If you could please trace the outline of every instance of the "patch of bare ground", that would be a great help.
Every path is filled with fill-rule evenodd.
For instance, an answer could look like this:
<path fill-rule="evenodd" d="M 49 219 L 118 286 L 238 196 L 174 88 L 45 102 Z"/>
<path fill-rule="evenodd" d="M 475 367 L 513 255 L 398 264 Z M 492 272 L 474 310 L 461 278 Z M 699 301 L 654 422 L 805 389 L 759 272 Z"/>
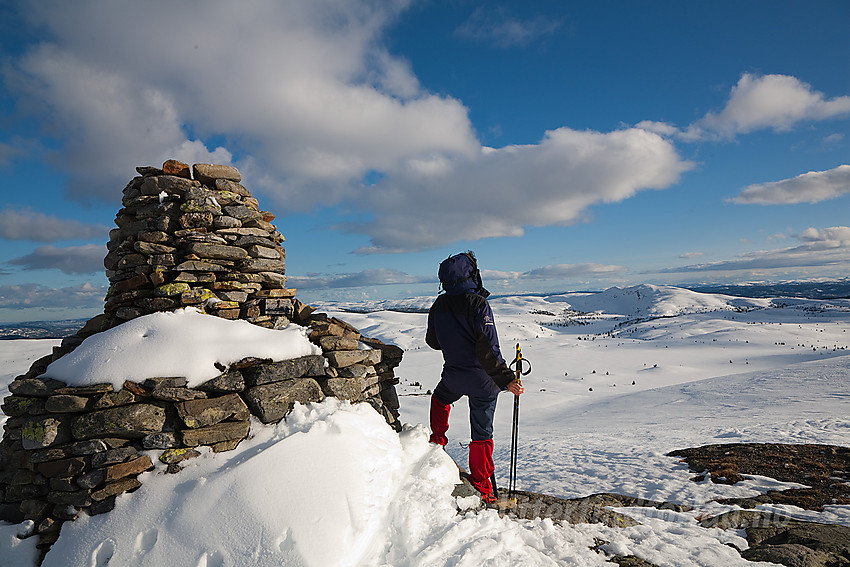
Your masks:
<path fill-rule="evenodd" d="M 850 448 L 838 446 L 811 444 L 720 444 L 673 451 L 668 456 L 680 457 L 696 475 L 692 480 L 701 482 L 708 476 L 716 483 L 734 484 L 745 479 L 747 475 L 758 475 L 785 482 L 802 484 L 808 487 L 771 491 L 755 497 L 719 499 L 721 503 L 750 508 L 763 504 L 786 504 L 809 510 L 822 511 L 825 505 L 850 504 L 850 485 L 847 480 L 850 469 Z M 765 561 L 792 567 L 850 567 L 850 527 L 837 525 L 800 521 L 770 511 L 740 510 L 701 520 L 701 526 L 745 530 L 749 548 L 741 552 L 743 558 L 753 561 Z"/>

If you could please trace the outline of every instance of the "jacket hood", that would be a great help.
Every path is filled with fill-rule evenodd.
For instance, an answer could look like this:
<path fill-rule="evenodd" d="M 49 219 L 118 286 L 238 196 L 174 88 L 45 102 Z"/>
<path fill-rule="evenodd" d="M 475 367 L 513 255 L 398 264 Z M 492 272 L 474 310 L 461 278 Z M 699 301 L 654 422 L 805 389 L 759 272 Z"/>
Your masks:
<path fill-rule="evenodd" d="M 446 293 L 451 294 L 456 294 L 476 292 L 486 297 L 490 294 L 483 288 L 477 266 L 470 254 L 462 253 L 448 258 L 440 264 L 438 274 L 442 286 Z"/>

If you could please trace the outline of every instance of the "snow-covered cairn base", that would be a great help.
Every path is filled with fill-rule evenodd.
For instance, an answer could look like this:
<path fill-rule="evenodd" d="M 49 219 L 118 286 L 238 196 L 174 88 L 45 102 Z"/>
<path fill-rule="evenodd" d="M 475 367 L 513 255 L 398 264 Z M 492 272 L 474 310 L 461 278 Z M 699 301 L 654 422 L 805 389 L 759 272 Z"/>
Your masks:
<path fill-rule="evenodd" d="M 358 330 L 295 299 L 295 290 L 285 288 L 285 252 L 271 213 L 264 211 L 240 182 L 241 176 L 235 167 L 199 164 L 192 167 L 170 159 L 161 168 L 143 167 L 126 188 L 104 261 L 111 284 L 103 312 L 10 384 L 11 395 L 3 400 L 2 411 L 8 416 L 0 449 L 0 519 L 16 523 L 32 519 L 44 550 L 57 540 L 62 522 L 75 519 L 82 511 L 92 515 L 110 511 L 117 495 L 140 487 L 137 475 L 153 467 L 150 458 L 139 451 L 163 448 L 161 459 L 175 473 L 181 461 L 200 454 L 193 448 L 208 445 L 215 451 L 230 451 L 249 434 L 251 414 L 268 424 L 282 419 L 296 402 L 307 403 L 329 396 L 371 404 L 393 428 L 400 429 L 394 371 L 402 356 L 401 348 L 361 336 Z M 51 377 L 47 366 L 76 349 L 85 339 L 143 315 L 189 307 L 226 319 L 239 319 L 276 330 L 293 323 L 307 327 L 308 337 L 323 353 L 277 362 L 249 357 L 222 368 L 220 375 L 190 389 L 185 378 L 161 375 L 133 381 L 112 377 L 112 382 L 72 387 Z"/>

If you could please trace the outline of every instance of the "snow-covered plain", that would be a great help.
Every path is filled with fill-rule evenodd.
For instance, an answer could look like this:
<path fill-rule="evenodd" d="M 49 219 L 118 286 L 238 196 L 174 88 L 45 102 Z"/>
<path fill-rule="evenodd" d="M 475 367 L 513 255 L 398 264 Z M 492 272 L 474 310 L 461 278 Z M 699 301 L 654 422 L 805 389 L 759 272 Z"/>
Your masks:
<path fill-rule="evenodd" d="M 407 351 L 399 369 L 402 419 L 409 424 L 400 436 L 390 432 L 371 408 L 332 401 L 298 407 L 278 426 L 252 425 L 252 437 L 230 453 L 207 453 L 189 462 L 179 475 L 167 475 L 160 469 L 143 474 L 141 489 L 119 498 L 114 512 L 65 524 L 59 541 L 48 554 L 44 565 L 188 565 L 194 567 L 250 565 L 605 565 L 608 554 L 636 555 L 658 565 L 697 566 L 748 565 L 728 543 L 744 548 L 747 542 L 739 532 L 700 528 L 694 518 L 730 510 L 711 499 L 753 495 L 782 484 L 760 477 L 732 486 L 693 482 L 687 467 L 664 454 L 676 449 L 722 442 L 772 442 L 850 444 L 850 422 L 847 417 L 850 300 L 744 299 L 666 287 L 642 286 L 596 293 L 492 298 L 504 355 L 510 360 L 517 341 L 533 367 L 521 400 L 519 488 L 570 498 L 608 491 L 694 506 L 688 514 L 637 508 L 619 509 L 641 521 L 641 526 L 616 530 L 599 525 L 564 525 L 550 520 L 514 521 L 491 512 L 458 514 L 450 494 L 457 472 L 445 452 L 427 444 L 427 391 L 439 380 L 441 356 L 423 344 L 428 297 L 393 303 L 394 311 L 370 311 L 375 305 L 321 304 L 322 309 L 359 327 L 364 334 L 397 344 Z M 0 341 L 0 395 L 6 396 L 8 383 L 59 341 Z M 30 526 L 0 524 L 0 563 L 17 567 L 32 564 L 34 539 L 18 539 Z M 505 394 L 496 414 L 496 465 L 500 481 L 506 480 L 512 403 Z M 448 454 L 464 465 L 469 431 L 466 408 L 461 401 L 453 407 Z M 829 506 L 820 514 L 782 506 L 783 513 L 802 518 L 850 525 L 849 507 Z M 176 375 L 189 362 L 174 361 Z"/>

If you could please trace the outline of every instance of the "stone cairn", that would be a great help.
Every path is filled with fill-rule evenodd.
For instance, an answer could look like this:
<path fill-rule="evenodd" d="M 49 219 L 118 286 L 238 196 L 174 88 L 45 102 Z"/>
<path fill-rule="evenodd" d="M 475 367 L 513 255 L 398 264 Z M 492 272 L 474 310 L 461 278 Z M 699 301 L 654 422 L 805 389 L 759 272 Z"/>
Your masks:
<path fill-rule="evenodd" d="M 103 311 L 11 383 L 1 409 L 8 416 L 0 449 L 0 520 L 16 523 L 32 519 L 42 557 L 58 538 L 62 522 L 76 519 L 83 512 L 94 515 L 111 511 L 118 495 L 140 487 L 139 474 L 154 467 L 144 450 L 159 449 L 167 472 L 179 472 L 182 461 L 200 455 L 197 446 L 209 446 L 216 452 L 232 450 L 249 434 L 251 414 L 265 424 L 281 420 L 296 403 L 319 401 L 328 396 L 372 405 L 396 431 L 400 429 L 394 369 L 401 362 L 402 349 L 362 336 L 356 328 L 300 302 L 286 285 L 284 239 L 272 223 L 274 215 L 259 208 L 258 202 L 240 182 L 242 177 L 235 167 L 205 164 L 191 166 L 171 159 L 160 168 L 141 167 L 125 189 L 104 262 L 110 283 Z M 281 362 L 251 358 L 221 369 L 221 374 L 196 388 L 188 388 L 186 378 L 153 376 L 141 383 L 126 381 L 117 392 L 111 383 L 72 387 L 49 376 L 47 365 L 75 349 L 87 337 L 143 315 L 190 306 L 225 319 L 242 319 L 266 328 L 280 328 L 291 323 L 309 327 L 309 337 L 324 353 Z"/>

